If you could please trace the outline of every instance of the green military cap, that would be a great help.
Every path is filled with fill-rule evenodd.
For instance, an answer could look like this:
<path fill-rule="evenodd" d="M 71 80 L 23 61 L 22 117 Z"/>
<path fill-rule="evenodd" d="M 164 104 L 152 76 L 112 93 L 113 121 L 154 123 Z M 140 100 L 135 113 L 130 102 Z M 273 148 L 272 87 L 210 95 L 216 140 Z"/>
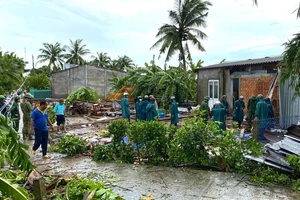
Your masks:
<path fill-rule="evenodd" d="M 33 97 L 29 94 L 25 94 L 24 98 L 31 98 Z"/>
<path fill-rule="evenodd" d="M 211 98 L 208 96 L 207 96 L 203 99 L 208 100 Z"/>
<path fill-rule="evenodd" d="M 15 96 L 15 100 L 20 99 L 20 97 L 19 96 Z"/>
<path fill-rule="evenodd" d="M 0 99 L 4 99 L 6 97 L 4 95 L 0 95 Z"/>

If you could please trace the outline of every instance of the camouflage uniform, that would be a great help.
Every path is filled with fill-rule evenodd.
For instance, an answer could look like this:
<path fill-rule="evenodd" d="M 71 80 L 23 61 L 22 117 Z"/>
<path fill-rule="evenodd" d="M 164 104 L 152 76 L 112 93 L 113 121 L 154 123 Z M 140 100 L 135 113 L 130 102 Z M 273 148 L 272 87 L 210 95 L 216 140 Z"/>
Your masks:
<path fill-rule="evenodd" d="M 23 131 L 22 129 L 23 139 L 25 139 L 27 134 L 28 136 L 30 132 L 30 125 L 31 117 L 32 107 L 29 101 L 23 101 L 20 106 L 21 106 L 21 109 L 23 113 Z"/>
<path fill-rule="evenodd" d="M 12 106 L 11 111 L 11 116 L 13 121 L 14 121 L 13 127 L 18 133 L 19 127 L 20 115 L 19 111 L 19 107 L 18 102 L 15 101 Z"/>

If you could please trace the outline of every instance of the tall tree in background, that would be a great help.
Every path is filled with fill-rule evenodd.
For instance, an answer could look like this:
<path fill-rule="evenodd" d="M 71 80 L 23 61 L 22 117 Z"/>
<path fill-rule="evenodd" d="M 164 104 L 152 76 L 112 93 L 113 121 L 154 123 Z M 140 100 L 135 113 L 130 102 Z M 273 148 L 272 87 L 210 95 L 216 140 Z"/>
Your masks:
<path fill-rule="evenodd" d="M 119 56 L 118 61 L 117 59 L 118 70 L 122 70 L 123 71 L 127 68 L 131 69 L 135 68 L 135 66 L 132 59 L 129 57 L 125 55 L 123 56 Z"/>
<path fill-rule="evenodd" d="M 22 58 L 17 57 L 15 53 L 11 52 L 12 53 L 6 52 L 4 54 L 4 52 L 0 50 L 0 91 L 3 95 L 4 92 L 9 92 L 18 88 L 23 80 L 23 75 L 25 67 L 26 64 Z"/>
<path fill-rule="evenodd" d="M 39 51 L 42 53 L 36 58 L 40 59 L 37 61 L 41 63 L 48 62 L 48 66 L 50 70 L 55 72 L 63 69 L 64 60 L 64 51 L 62 47 L 61 49 L 61 44 L 58 42 L 54 43 L 56 44 L 43 43 L 44 48 L 39 49 Z"/>
<path fill-rule="evenodd" d="M 82 56 L 84 56 L 90 53 L 89 49 L 87 49 L 85 43 L 83 46 L 82 43 L 82 39 L 78 39 L 73 42 L 74 41 L 70 40 L 70 46 L 66 46 L 64 47 L 67 52 L 65 55 L 66 59 L 67 59 L 66 63 L 73 64 L 82 65 L 86 63 Z"/>
<path fill-rule="evenodd" d="M 104 52 L 98 53 L 98 51 L 96 56 L 92 55 L 94 56 L 91 56 L 92 61 L 91 62 L 92 65 L 94 65 L 102 67 L 109 67 L 111 64 L 111 59 L 108 55 L 107 53 L 102 53 Z"/>
<path fill-rule="evenodd" d="M 183 67 L 186 71 L 186 58 L 191 60 L 191 55 L 188 44 L 188 41 L 192 43 L 197 49 L 201 51 L 205 51 L 205 50 L 200 41 L 207 37 L 205 33 L 200 30 L 201 27 L 206 28 L 206 18 L 208 14 L 208 7 L 212 5 L 209 1 L 195 0 L 175 0 L 174 10 L 169 11 L 169 17 L 172 24 L 166 24 L 159 28 L 157 35 L 155 36 L 160 39 L 150 48 L 152 49 L 160 46 L 160 55 L 166 52 L 166 57 L 165 62 L 169 61 L 172 56 L 179 50 L 179 60 L 183 62 Z"/>

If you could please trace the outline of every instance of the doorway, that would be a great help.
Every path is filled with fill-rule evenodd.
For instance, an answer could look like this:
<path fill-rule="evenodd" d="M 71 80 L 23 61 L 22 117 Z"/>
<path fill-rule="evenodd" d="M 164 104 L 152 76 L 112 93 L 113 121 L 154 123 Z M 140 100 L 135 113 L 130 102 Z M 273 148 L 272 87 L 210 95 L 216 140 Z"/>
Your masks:
<path fill-rule="evenodd" d="M 231 81 L 231 94 L 233 99 L 232 100 L 232 105 L 234 105 L 235 101 L 239 98 L 240 94 L 240 79 L 238 78 L 232 78 Z"/>
<path fill-rule="evenodd" d="M 208 87 L 208 96 L 210 97 L 209 104 L 210 109 L 212 109 L 214 104 L 218 99 L 219 101 L 219 80 L 209 80 Z"/>

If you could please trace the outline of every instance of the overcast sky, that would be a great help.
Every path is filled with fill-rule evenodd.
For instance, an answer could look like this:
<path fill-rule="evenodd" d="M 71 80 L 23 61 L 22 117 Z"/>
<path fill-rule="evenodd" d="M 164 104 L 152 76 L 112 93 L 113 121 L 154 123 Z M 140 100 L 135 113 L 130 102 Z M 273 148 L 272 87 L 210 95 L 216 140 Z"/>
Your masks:
<path fill-rule="evenodd" d="M 0 46 L 3 51 L 14 51 L 21 57 L 25 58 L 25 47 L 26 49 L 26 60 L 30 62 L 27 67 L 31 66 L 31 55 L 33 54 L 36 59 L 43 42 L 52 43 L 58 42 L 69 45 L 69 40 L 82 39 L 92 53 L 101 52 L 107 52 L 114 60 L 120 55 L 128 55 L 138 66 L 143 66 L 144 62 L 149 62 L 154 54 L 158 56 L 158 49 L 149 50 L 156 40 L 155 36 L 159 27 L 165 23 L 169 23 L 167 10 L 173 9 L 173 0 L 42 0 L 0 0 Z M 202 29 L 209 37 L 202 42 L 207 52 L 192 50 L 192 56 L 194 63 L 200 59 L 204 61 L 204 65 L 216 64 L 223 60 L 230 61 L 281 55 L 284 49 L 282 44 L 291 38 L 293 34 L 299 32 L 300 21 L 293 12 L 299 4 L 299 0 L 259 0 L 259 7 L 253 6 L 252 0 L 215 0 L 209 10 L 207 21 L 207 28 Z M 178 65 L 178 55 L 175 55 L 173 60 L 167 64 Z M 165 54 L 156 62 L 163 67 Z"/>

